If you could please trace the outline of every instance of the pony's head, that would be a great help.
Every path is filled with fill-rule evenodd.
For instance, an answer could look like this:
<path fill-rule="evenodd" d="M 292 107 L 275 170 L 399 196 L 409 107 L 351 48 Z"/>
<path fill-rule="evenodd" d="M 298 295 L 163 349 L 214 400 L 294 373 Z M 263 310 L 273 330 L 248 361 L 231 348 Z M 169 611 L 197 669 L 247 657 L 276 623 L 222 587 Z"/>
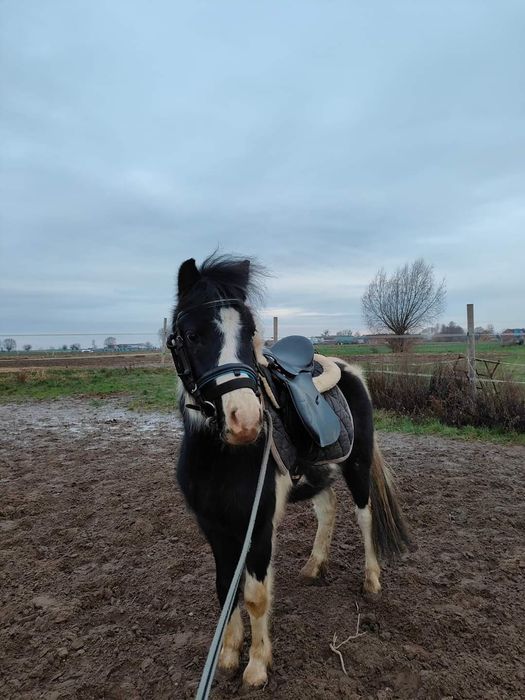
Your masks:
<path fill-rule="evenodd" d="M 171 341 L 182 386 L 181 404 L 186 424 L 198 428 L 210 425 L 209 417 L 220 432 L 221 438 L 229 445 L 244 445 L 252 443 L 258 438 L 262 427 L 262 409 L 258 389 L 256 354 L 259 342 L 255 320 L 247 302 L 251 293 L 255 292 L 254 279 L 259 269 L 247 260 L 224 256 L 212 255 L 198 268 L 194 259 L 187 260 L 181 265 L 178 275 L 178 298 L 173 317 Z"/>

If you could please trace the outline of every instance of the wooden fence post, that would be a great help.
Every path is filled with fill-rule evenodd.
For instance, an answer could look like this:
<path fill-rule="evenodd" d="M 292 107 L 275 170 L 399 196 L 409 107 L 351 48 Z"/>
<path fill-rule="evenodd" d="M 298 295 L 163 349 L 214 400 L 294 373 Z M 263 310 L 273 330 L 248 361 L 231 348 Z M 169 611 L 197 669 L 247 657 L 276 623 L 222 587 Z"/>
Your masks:
<path fill-rule="evenodd" d="M 475 344 L 474 321 L 474 304 L 467 304 L 467 338 L 468 346 L 467 363 L 468 377 L 471 394 L 474 398 L 476 395 L 476 365 Z"/>
<path fill-rule="evenodd" d="M 167 350 L 166 341 L 167 343 L 167 319 L 168 318 L 164 317 L 163 322 L 162 344 L 161 351 L 161 364 L 164 364 Z"/>

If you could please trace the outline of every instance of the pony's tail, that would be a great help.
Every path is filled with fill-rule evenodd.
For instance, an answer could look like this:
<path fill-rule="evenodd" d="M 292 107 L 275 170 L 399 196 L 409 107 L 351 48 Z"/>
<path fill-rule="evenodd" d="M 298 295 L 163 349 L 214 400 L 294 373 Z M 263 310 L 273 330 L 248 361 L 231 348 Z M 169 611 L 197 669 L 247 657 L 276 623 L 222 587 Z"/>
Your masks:
<path fill-rule="evenodd" d="M 392 558 L 413 547 L 404 518 L 401 511 L 392 474 L 387 466 L 374 435 L 374 446 L 371 473 L 370 497 L 372 513 L 372 532 L 375 550 L 379 554 L 386 558 Z"/>

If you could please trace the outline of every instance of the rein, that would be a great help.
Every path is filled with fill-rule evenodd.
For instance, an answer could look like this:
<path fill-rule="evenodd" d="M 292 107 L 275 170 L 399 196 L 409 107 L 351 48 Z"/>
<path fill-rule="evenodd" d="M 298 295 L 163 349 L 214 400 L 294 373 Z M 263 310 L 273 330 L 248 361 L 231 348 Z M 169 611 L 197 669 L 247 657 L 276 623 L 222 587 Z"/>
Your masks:
<path fill-rule="evenodd" d="M 251 512 L 242 549 L 237 566 L 233 575 L 225 601 L 207 657 L 195 699 L 200 700 L 206 700 L 209 694 L 217 665 L 224 633 L 232 612 L 236 594 L 245 565 L 247 555 L 251 546 L 251 540 L 263 487 L 270 453 L 272 430 L 272 417 L 265 409 L 264 414 L 266 425 L 266 433 L 265 446 Z"/>

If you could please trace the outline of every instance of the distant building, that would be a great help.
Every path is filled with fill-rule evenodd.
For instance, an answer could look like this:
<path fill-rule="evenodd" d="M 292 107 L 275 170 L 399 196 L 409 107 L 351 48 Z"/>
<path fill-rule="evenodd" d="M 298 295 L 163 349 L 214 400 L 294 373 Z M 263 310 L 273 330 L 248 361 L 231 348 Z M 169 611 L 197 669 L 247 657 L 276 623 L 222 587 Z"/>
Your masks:
<path fill-rule="evenodd" d="M 129 352 L 146 351 L 154 349 L 151 343 L 122 343 L 114 345 L 114 351 L 121 352 Z"/>
<path fill-rule="evenodd" d="M 508 328 L 503 331 L 500 336 L 502 345 L 523 345 L 525 340 L 525 328 Z"/>
<path fill-rule="evenodd" d="M 361 337 L 341 335 L 330 335 L 326 336 L 311 337 L 310 340 L 315 345 L 344 345 L 363 344 L 368 342 L 367 337 Z"/>

